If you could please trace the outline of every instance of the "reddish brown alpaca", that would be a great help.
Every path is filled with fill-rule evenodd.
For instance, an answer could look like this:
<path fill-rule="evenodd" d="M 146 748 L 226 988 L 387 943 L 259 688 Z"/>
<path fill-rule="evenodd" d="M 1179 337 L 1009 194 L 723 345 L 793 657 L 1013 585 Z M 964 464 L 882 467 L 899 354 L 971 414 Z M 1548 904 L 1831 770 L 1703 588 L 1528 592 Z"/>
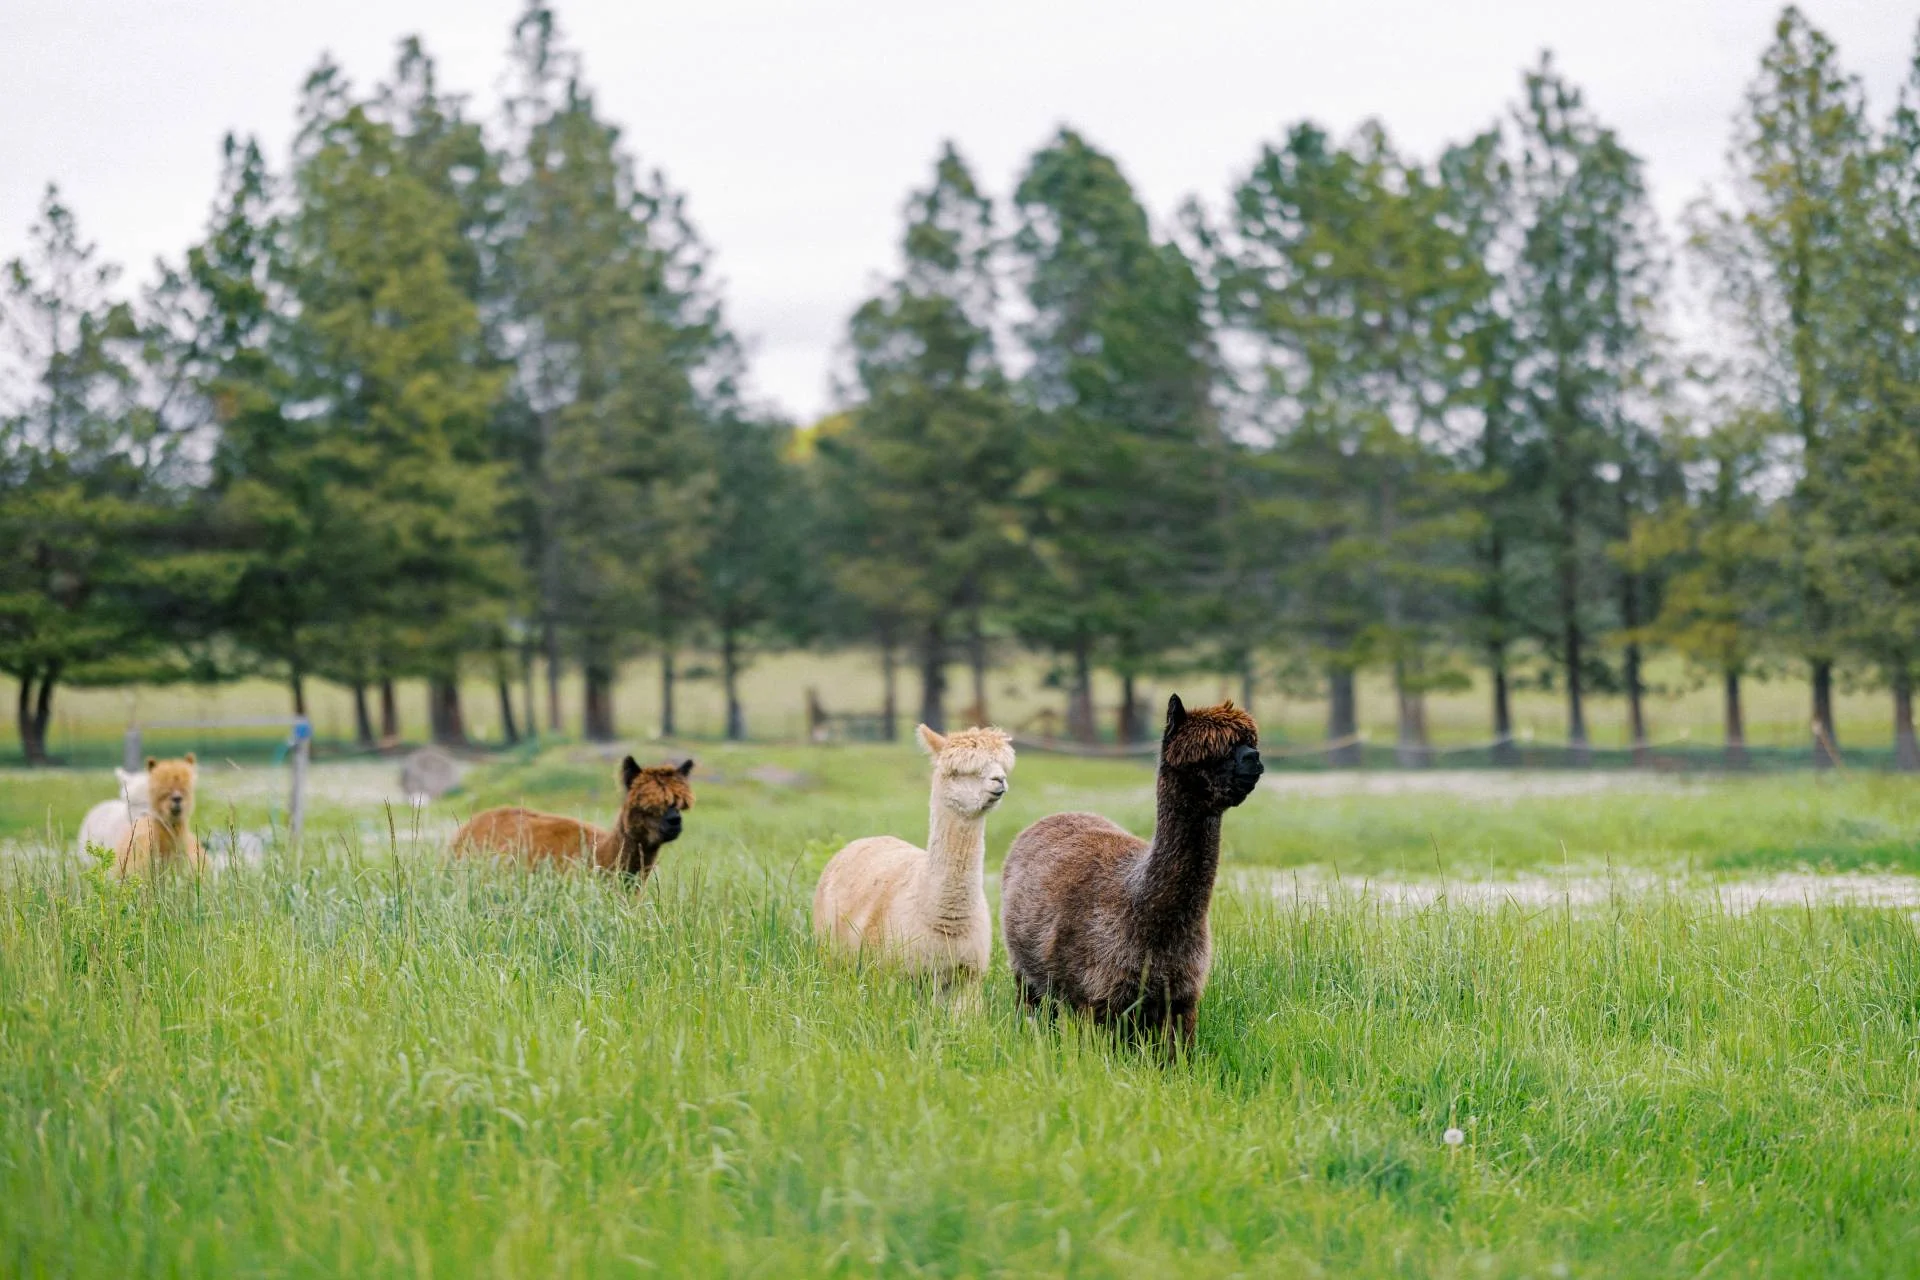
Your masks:
<path fill-rule="evenodd" d="M 1156 783 L 1157 813 L 1152 841 L 1142 840 L 1097 814 L 1065 813 L 1042 819 L 1016 837 L 1005 860 L 1002 885 L 1003 933 L 1013 969 L 1028 1004 L 1056 1000 L 1091 1014 L 1098 1022 L 1191 1046 L 1211 958 L 1209 911 L 1217 871 L 1222 816 L 1250 796 L 1263 771 L 1257 749 L 1257 727 L 1252 718 L 1229 703 L 1187 712 L 1177 695 L 1170 699 Z"/>
<path fill-rule="evenodd" d="M 630 755 L 621 763 L 620 780 L 626 794 L 611 831 L 571 818 L 515 807 L 494 808 L 477 814 L 455 832 L 451 844 L 456 854 L 486 853 L 515 856 L 530 862 L 584 863 L 644 881 L 654 867 L 660 848 L 682 834 L 682 813 L 693 806 L 693 796 L 687 780 L 695 764 L 691 758 L 678 766 L 640 767 Z"/>

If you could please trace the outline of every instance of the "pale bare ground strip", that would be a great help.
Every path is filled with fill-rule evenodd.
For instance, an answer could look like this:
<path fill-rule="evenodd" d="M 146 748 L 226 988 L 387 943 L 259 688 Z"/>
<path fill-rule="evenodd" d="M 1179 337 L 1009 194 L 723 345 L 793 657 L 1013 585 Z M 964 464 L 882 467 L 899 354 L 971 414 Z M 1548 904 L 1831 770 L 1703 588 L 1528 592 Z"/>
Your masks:
<path fill-rule="evenodd" d="M 1633 871 L 1448 878 L 1341 877 L 1320 866 L 1292 869 L 1232 868 L 1222 877 L 1231 891 L 1247 897 L 1311 903 L 1355 902 L 1376 904 L 1393 911 L 1416 911 L 1442 906 L 1484 910 L 1511 906 L 1526 910 L 1557 908 L 1592 910 L 1618 903 L 1672 900 L 1743 914 L 1767 907 L 1846 906 L 1920 910 L 1920 876 L 1888 872 L 1817 873 L 1800 871 L 1718 878 Z"/>

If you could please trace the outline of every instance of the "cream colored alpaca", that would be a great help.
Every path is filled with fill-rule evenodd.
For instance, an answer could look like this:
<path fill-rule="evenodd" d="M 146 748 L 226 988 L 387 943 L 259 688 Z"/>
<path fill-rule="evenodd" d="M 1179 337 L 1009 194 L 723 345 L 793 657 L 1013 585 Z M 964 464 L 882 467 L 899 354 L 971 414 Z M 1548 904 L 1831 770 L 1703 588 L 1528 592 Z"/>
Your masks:
<path fill-rule="evenodd" d="M 148 776 L 144 772 L 130 773 L 116 767 L 115 771 L 121 793 L 118 799 L 101 802 L 88 811 L 79 829 L 77 845 L 79 855 L 86 858 L 90 845 L 115 851 L 125 844 L 134 824 L 138 819 L 151 813 Z"/>
<path fill-rule="evenodd" d="M 812 902 L 815 934 L 847 952 L 874 951 L 912 971 L 945 977 L 976 977 L 987 971 L 993 934 L 984 885 L 985 820 L 1005 794 L 1014 754 L 1009 737 L 996 728 L 969 728 L 945 737 L 920 724 L 917 737 L 933 759 L 930 835 L 926 851 L 890 835 L 856 839 L 838 852 L 823 871 Z"/>

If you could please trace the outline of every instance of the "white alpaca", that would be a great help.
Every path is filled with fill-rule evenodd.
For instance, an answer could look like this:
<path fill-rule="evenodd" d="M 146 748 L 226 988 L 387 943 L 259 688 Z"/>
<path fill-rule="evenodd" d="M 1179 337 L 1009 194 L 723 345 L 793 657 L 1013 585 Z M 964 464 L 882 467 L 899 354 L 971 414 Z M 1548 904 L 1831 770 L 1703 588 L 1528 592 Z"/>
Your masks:
<path fill-rule="evenodd" d="M 854 840 L 838 852 L 823 871 L 812 902 L 815 934 L 846 951 L 874 950 L 914 972 L 945 976 L 978 976 L 988 968 L 993 934 L 984 885 L 985 820 L 1004 795 L 1015 756 L 1008 736 L 996 728 L 969 728 L 945 737 L 920 724 L 917 737 L 933 759 L 930 834 L 926 851 L 889 835 Z"/>
<path fill-rule="evenodd" d="M 135 822 L 140 818 L 151 814 L 149 779 L 144 771 L 129 773 L 116 767 L 115 772 L 121 791 L 120 798 L 101 802 L 88 811 L 79 829 L 77 840 L 78 853 L 84 858 L 90 844 L 116 850 L 125 844 Z"/>

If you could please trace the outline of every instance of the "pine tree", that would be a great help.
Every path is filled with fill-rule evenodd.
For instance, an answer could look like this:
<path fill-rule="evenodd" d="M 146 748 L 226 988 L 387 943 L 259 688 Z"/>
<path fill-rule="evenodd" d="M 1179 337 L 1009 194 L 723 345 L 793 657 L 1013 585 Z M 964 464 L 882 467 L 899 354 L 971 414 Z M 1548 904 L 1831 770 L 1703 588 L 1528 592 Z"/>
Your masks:
<path fill-rule="evenodd" d="M 1920 770 L 1920 739 L 1916 739 L 1913 709 L 1914 682 L 1920 667 L 1920 44 L 1918 40 L 1909 79 L 1894 112 L 1861 172 L 1849 176 L 1850 193 L 1857 190 L 1865 215 L 1848 238 L 1859 247 L 1840 262 L 1842 299 L 1826 301 L 1845 340 L 1839 356 L 1846 374 L 1836 392 L 1838 426 L 1825 441 L 1833 473 L 1842 479 L 1827 495 L 1827 524 L 1837 534 L 1836 583 L 1847 602 L 1846 631 L 1855 650 L 1891 691 L 1896 767 L 1906 771 Z"/>
<path fill-rule="evenodd" d="M 1441 656 L 1440 639 L 1469 573 L 1465 552 L 1473 521 L 1467 501 L 1474 485 L 1453 463 L 1445 426 L 1467 323 L 1486 284 L 1468 244 L 1446 219 L 1446 193 L 1424 171 L 1398 157 L 1379 125 L 1368 125 L 1344 148 L 1314 125 L 1294 128 L 1280 147 L 1267 147 L 1234 196 L 1237 255 L 1223 285 L 1227 312 L 1261 348 L 1266 395 L 1262 414 L 1292 496 L 1293 527 L 1269 530 L 1267 538 L 1305 548 L 1294 563 L 1295 600 L 1329 684 L 1329 739 L 1336 761 L 1358 761 L 1355 672 L 1376 656 L 1390 664 L 1395 679 L 1402 763 L 1424 763 L 1429 756 L 1423 701 L 1428 690 L 1460 682 Z"/>
<path fill-rule="evenodd" d="M 1785 577 L 1789 545 L 1782 509 L 1769 509 L 1760 494 L 1777 460 L 1769 446 L 1767 425 L 1752 414 L 1723 410 L 1728 416 L 1708 433 L 1686 443 L 1685 454 L 1697 479 L 1691 494 L 1671 494 L 1654 510 L 1635 513 L 1623 557 L 1629 565 L 1660 572 L 1665 580 L 1657 612 L 1638 629 L 1640 635 L 1668 646 L 1713 675 L 1723 690 L 1725 758 L 1729 767 L 1742 768 L 1749 762 L 1742 699 L 1743 684 L 1775 643 L 1792 604 Z"/>
<path fill-rule="evenodd" d="M 1566 682 L 1569 742 L 1577 762 L 1589 758 L 1584 696 L 1593 680 L 1606 678 L 1593 644 L 1608 619 L 1604 549 L 1617 524 L 1620 494 L 1609 492 L 1608 471 L 1618 478 L 1630 438 L 1656 416 L 1657 344 L 1653 326 L 1662 282 L 1657 236 L 1640 161 L 1594 118 L 1579 95 L 1546 60 L 1526 78 L 1525 100 L 1516 115 L 1518 203 L 1523 239 L 1511 274 L 1516 340 L 1529 355 L 1518 372 L 1525 435 L 1515 479 L 1544 495 L 1548 506 L 1541 535 L 1553 553 L 1554 617 L 1550 640 Z"/>
<path fill-rule="evenodd" d="M 962 630 L 1004 592 L 1016 550 L 1009 496 L 1019 477 L 1020 456 L 1013 405 L 994 347 L 993 213 L 960 155 L 949 144 L 937 160 L 932 184 L 908 200 L 903 276 L 855 312 L 849 327 L 857 399 L 846 428 L 821 441 L 819 453 L 838 527 L 840 587 L 909 631 L 918 652 L 922 691 L 920 720 L 938 730 L 946 727 L 946 671 Z"/>
<path fill-rule="evenodd" d="M 139 328 L 131 308 L 111 295 L 118 274 L 81 235 L 73 213 L 50 186 L 28 235 L 28 252 L 5 263 L 0 325 L 18 381 L 0 403 L 0 669 L 18 680 L 17 728 L 28 763 L 44 764 L 55 689 L 61 683 L 111 683 L 152 677 L 165 671 L 161 630 L 145 624 L 142 587 L 167 571 L 156 532 L 161 523 L 154 421 L 139 410 Z"/>
<path fill-rule="evenodd" d="M 728 415 L 708 429 L 708 453 L 714 473 L 714 494 L 709 514 L 709 535 L 699 561 L 699 586 L 703 609 L 718 642 L 726 710 L 725 733 L 728 740 L 745 740 L 748 731 L 738 684 L 755 647 L 807 632 L 806 605 L 815 576 L 801 540 L 809 529 L 801 479 L 786 459 L 791 447 L 792 428 L 778 419 Z"/>
<path fill-rule="evenodd" d="M 1098 663 L 1121 677 L 1120 737 L 1135 740 L 1146 730 L 1134 692 L 1136 678 L 1196 635 L 1203 620 L 1202 586 L 1220 577 L 1218 487 L 1210 482 L 1219 428 L 1213 409 L 1203 286 L 1177 245 L 1159 239 L 1117 164 L 1070 130 L 1065 130 L 1031 159 L 1016 192 L 1019 221 L 1013 244 L 1033 317 L 1021 329 L 1030 364 L 1024 382 L 1029 450 L 1020 492 L 1039 579 L 1025 590 L 1015 625 L 1026 640 L 1065 658 L 1070 667 L 1069 731 L 1082 740 L 1094 737 L 1090 673 Z"/>
<path fill-rule="evenodd" d="M 1791 5 L 1783 11 L 1739 119 L 1729 156 L 1730 204 L 1703 203 L 1692 212 L 1692 246 L 1713 275 L 1728 333 L 1743 343 L 1739 373 L 1752 406 L 1768 413 L 1799 448 L 1793 572 L 1800 588 L 1799 645 L 1810 671 L 1816 759 L 1829 764 L 1838 742 L 1832 707 L 1834 669 L 1847 623 L 1847 593 L 1839 589 L 1831 554 L 1837 533 L 1828 520 L 1838 472 L 1830 442 L 1851 429 L 1846 420 L 1848 311 L 1857 295 L 1847 287 L 1849 259 L 1859 247 L 1862 178 L 1869 135 L 1860 85 L 1839 66 L 1836 47 Z"/>
<path fill-rule="evenodd" d="M 467 736 L 457 694 L 459 661 L 494 633 L 513 571 L 501 533 L 501 476 L 487 454 L 486 428 L 503 379 L 487 366 L 476 302 L 456 272 L 467 251 L 459 202 L 441 183 L 407 163 L 405 123 L 379 119 L 378 101 L 356 102 L 334 69 L 324 66 L 311 78 L 298 142 L 283 274 L 298 310 L 292 341 L 297 394 L 309 419 L 296 436 L 307 480 L 321 482 L 308 563 L 326 585 L 325 620 L 312 629 L 318 669 L 362 684 L 369 671 L 418 673 L 430 678 L 432 734 L 437 741 L 460 742 Z"/>
<path fill-rule="evenodd" d="M 550 727 L 559 729 L 558 682 L 565 644 L 570 637 L 585 673 L 585 734 L 598 740 L 613 737 L 612 684 L 619 662 L 641 638 L 653 638 L 668 665 L 698 618 L 698 563 L 707 539 L 713 476 L 703 462 L 701 430 L 727 406 L 733 346 L 705 281 L 707 256 L 685 215 L 683 199 L 657 174 L 641 178 L 615 127 L 602 120 L 575 58 L 559 40 L 551 10 L 535 2 L 516 25 L 506 219 L 504 268 L 515 378 L 504 446 L 522 477 L 517 499 L 527 563 L 537 586 L 548 671 Z"/>

